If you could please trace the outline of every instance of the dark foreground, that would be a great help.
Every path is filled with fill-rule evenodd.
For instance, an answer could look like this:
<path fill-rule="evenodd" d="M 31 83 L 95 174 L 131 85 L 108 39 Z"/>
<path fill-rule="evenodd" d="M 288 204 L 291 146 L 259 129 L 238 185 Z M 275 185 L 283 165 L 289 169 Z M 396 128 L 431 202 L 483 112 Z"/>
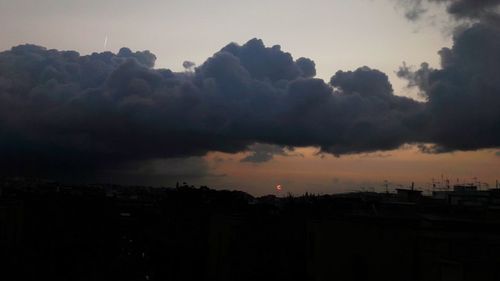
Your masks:
<path fill-rule="evenodd" d="M 90 186 L 70 186 L 47 182 L 19 180 L 2 180 L 0 200 L 0 280 L 272 280 L 500 280 L 500 194 L 499 190 L 480 191 L 469 189 L 436 193 L 434 198 L 421 196 L 419 192 L 401 191 L 397 194 L 364 193 L 330 196 L 310 196 L 279 198 L 271 196 L 256 198 L 242 192 L 216 191 L 205 188 L 180 187 L 175 189 L 164 189 L 94 185 Z"/>

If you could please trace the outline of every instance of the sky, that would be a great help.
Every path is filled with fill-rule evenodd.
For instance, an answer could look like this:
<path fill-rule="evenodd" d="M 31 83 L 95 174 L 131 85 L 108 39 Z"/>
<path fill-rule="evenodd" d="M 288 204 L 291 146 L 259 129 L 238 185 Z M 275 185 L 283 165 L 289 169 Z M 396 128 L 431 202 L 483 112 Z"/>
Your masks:
<path fill-rule="evenodd" d="M 477 54 L 483 39 L 493 52 L 498 42 L 497 1 L 438 0 L 420 1 L 416 0 L 206 1 L 103 0 L 99 1 L 0 0 L 0 57 L 0 91 L 4 104 L 0 120 L 0 152 L 7 156 L 0 165 L 7 173 L 136 184 L 171 185 L 178 181 L 221 188 L 239 189 L 254 194 L 275 193 L 274 185 L 283 184 L 285 192 L 299 194 L 304 192 L 331 193 L 382 187 L 387 180 L 393 188 L 413 182 L 427 190 L 433 179 L 467 182 L 478 180 L 493 185 L 499 174 L 500 116 L 499 66 L 490 63 L 497 55 L 485 58 Z M 80 60 L 61 53 L 54 56 L 38 49 L 8 50 L 22 44 L 34 44 L 49 49 L 78 51 Z M 107 51 L 117 54 L 111 59 L 88 55 Z M 196 68 L 184 69 L 184 61 L 195 62 Z M 76 62 L 79 71 L 71 71 Z"/>

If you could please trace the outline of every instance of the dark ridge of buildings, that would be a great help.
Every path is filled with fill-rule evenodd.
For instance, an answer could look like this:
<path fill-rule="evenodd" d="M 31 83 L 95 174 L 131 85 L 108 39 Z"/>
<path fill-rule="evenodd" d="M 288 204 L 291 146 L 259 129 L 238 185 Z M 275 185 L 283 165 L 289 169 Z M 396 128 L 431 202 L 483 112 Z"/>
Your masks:
<path fill-rule="evenodd" d="M 270 195 L 257 198 L 240 191 L 216 191 L 206 187 L 196 188 L 185 185 L 172 188 L 132 187 L 113 185 L 67 185 L 56 182 L 19 179 L 1 179 L 0 187 L 0 280 L 251 280 L 474 280 L 500 280 L 500 189 L 480 190 L 474 186 L 459 186 L 427 196 L 414 188 L 398 189 L 396 193 L 363 192 L 333 195 L 311 195 L 280 197 Z"/>

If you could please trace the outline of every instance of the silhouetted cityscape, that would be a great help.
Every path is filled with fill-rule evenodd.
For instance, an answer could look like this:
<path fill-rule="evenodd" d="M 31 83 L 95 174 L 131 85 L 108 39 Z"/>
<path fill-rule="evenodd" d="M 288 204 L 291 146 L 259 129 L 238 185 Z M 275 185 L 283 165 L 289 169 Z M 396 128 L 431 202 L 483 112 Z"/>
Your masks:
<path fill-rule="evenodd" d="M 500 281 L 500 34 L 500 0 L 320 0 L 316 1 L 194 0 L 0 0 L 0 281 L 212 281 L 372 281 Z"/>
<path fill-rule="evenodd" d="M 476 185 L 462 185 L 424 195 L 415 186 L 393 192 L 360 192 L 331 195 L 273 196 L 255 197 L 240 191 L 213 190 L 205 186 L 197 187 L 180 184 L 174 188 L 163 188 L 110 185 L 71 185 L 48 181 L 19 178 L 2 178 L 0 186 L 0 253 L 2 261 L 2 280 L 500 280 L 500 189 L 479 190 Z"/>

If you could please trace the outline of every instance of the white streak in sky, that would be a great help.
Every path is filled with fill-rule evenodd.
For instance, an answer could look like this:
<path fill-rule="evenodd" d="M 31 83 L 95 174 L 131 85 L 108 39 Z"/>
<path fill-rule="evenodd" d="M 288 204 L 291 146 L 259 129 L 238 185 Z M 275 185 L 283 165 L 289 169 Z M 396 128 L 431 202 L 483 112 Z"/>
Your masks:
<path fill-rule="evenodd" d="M 106 36 L 104 42 L 104 49 L 106 50 L 107 45 L 108 41 L 108 36 Z"/>

